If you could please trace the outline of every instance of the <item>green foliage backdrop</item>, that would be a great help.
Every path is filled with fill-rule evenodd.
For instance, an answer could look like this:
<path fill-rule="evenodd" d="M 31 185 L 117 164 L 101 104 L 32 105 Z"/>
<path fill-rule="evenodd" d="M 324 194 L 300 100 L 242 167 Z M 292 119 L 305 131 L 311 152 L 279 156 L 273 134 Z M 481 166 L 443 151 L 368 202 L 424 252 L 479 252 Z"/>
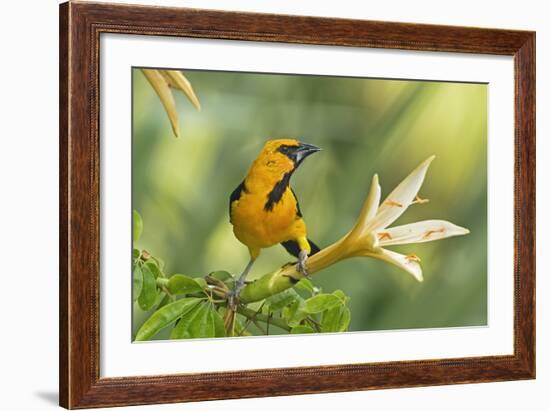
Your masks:
<path fill-rule="evenodd" d="M 470 235 L 430 243 L 401 246 L 393 249 L 406 254 L 414 253 L 421 258 L 425 281 L 421 284 L 394 266 L 368 258 L 354 258 L 335 265 L 314 276 L 314 283 L 328 292 L 341 288 L 350 299 L 348 305 L 352 313 L 349 331 L 484 325 L 487 315 L 487 85 L 478 84 L 195 71 L 184 71 L 202 104 L 202 112 L 197 112 L 181 93 L 175 93 L 181 124 L 181 138 L 174 139 L 166 114 L 155 93 L 139 69 L 133 69 L 133 139 L 132 146 L 133 208 L 139 211 L 144 221 L 143 233 L 137 245 L 164 259 L 167 273 L 181 273 L 197 277 L 219 269 L 240 274 L 248 259 L 247 249 L 234 238 L 228 215 L 228 197 L 241 181 L 266 140 L 281 137 L 293 137 L 322 147 L 323 151 L 307 159 L 293 177 L 292 185 L 298 196 L 311 238 L 322 248 L 340 237 L 354 224 L 374 173 L 379 173 L 383 198 L 417 165 L 432 154 L 436 155 L 419 194 L 430 203 L 411 207 L 395 224 L 403 224 L 424 219 L 446 219 L 469 229 Z M 256 278 L 291 260 L 281 246 L 263 251 L 250 276 Z M 136 309 L 134 313 L 134 334 L 149 314 Z M 156 339 L 167 338 L 166 333 L 159 333 Z"/>

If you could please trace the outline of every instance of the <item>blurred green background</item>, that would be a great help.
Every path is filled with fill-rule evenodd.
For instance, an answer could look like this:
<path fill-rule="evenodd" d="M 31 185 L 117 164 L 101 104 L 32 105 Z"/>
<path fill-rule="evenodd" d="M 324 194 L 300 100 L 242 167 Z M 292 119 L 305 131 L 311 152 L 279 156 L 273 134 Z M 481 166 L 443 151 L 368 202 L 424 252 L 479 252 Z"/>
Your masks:
<path fill-rule="evenodd" d="M 315 275 L 314 283 L 328 293 L 341 288 L 350 298 L 351 320 L 350 331 L 486 325 L 487 315 L 487 85 L 481 84 L 198 71 L 184 71 L 202 104 L 202 112 L 196 111 L 182 93 L 174 91 L 180 119 L 181 139 L 173 137 L 168 119 L 159 99 L 139 69 L 133 69 L 133 207 L 141 213 L 144 223 L 143 235 L 136 245 L 165 260 L 165 272 L 199 276 L 221 269 L 240 274 L 249 259 L 247 249 L 233 235 L 228 215 L 228 200 L 232 191 L 243 179 L 251 163 L 269 138 L 293 137 L 322 147 L 323 151 L 307 159 L 293 177 L 291 184 L 298 196 L 310 238 L 322 248 L 340 238 L 355 222 L 374 173 L 379 174 L 383 198 L 422 161 L 432 154 L 436 155 L 419 194 L 430 203 L 411 206 L 393 226 L 425 219 L 445 219 L 469 229 L 470 235 L 429 243 L 390 247 L 396 251 L 421 257 L 425 281 L 419 284 L 410 275 L 389 264 L 368 258 L 356 258 L 339 263 Z M 258 277 L 293 259 L 281 247 L 275 246 L 262 252 L 249 278 Z M 135 327 L 145 319 L 144 313 L 134 313 Z"/>

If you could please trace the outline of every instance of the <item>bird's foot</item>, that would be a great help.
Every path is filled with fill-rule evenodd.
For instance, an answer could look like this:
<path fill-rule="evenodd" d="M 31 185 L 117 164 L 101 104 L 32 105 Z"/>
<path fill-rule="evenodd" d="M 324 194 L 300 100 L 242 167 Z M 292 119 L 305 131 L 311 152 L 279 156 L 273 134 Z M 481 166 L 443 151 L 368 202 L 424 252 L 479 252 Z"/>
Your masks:
<path fill-rule="evenodd" d="M 245 281 L 238 280 L 235 284 L 234 288 L 228 292 L 227 297 L 228 305 L 231 310 L 235 311 L 239 303 L 239 301 L 240 293 L 245 284 Z"/>
<path fill-rule="evenodd" d="M 299 259 L 297 264 L 296 265 L 296 270 L 302 274 L 305 276 L 303 277 L 309 278 L 309 274 L 308 272 L 305 264 L 308 258 L 307 252 L 303 250 L 299 252 Z"/>

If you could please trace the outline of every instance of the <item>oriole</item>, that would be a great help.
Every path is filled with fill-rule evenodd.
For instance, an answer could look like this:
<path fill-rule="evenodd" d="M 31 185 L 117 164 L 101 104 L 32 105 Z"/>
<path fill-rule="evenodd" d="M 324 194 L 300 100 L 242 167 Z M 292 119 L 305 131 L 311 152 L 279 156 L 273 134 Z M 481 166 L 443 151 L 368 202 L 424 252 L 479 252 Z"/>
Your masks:
<path fill-rule="evenodd" d="M 230 196 L 229 212 L 234 234 L 239 241 L 248 247 L 250 260 L 238 280 L 233 291 L 232 299 L 236 299 L 254 262 L 263 248 L 267 248 L 280 243 L 289 253 L 298 258 L 297 269 L 307 276 L 305 263 L 308 256 L 318 252 L 319 248 L 307 238 L 307 229 L 295 194 L 289 185 L 291 176 L 306 157 L 320 150 L 318 147 L 291 139 L 278 139 L 267 142 L 258 156 L 252 164 L 244 180 L 237 187 Z"/>

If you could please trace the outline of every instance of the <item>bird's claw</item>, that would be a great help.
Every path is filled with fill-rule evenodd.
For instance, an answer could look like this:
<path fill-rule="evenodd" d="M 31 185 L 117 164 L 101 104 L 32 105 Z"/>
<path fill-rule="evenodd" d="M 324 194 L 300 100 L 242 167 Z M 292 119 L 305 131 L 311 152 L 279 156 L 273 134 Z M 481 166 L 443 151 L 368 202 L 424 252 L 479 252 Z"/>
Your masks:
<path fill-rule="evenodd" d="M 308 278 L 310 277 L 308 272 L 307 269 L 303 263 L 298 262 L 297 265 L 297 271 L 303 275 L 304 277 Z"/>
<path fill-rule="evenodd" d="M 235 311 L 239 303 L 240 292 L 244 286 L 245 285 L 245 281 L 237 281 L 233 290 L 230 290 L 227 295 L 227 299 L 229 307 L 231 310 Z"/>
<path fill-rule="evenodd" d="M 305 251 L 301 251 L 300 250 L 299 259 L 296 265 L 296 270 L 301 273 L 304 277 L 309 278 L 309 274 L 305 264 L 307 260 L 308 256 L 306 252 Z"/>

